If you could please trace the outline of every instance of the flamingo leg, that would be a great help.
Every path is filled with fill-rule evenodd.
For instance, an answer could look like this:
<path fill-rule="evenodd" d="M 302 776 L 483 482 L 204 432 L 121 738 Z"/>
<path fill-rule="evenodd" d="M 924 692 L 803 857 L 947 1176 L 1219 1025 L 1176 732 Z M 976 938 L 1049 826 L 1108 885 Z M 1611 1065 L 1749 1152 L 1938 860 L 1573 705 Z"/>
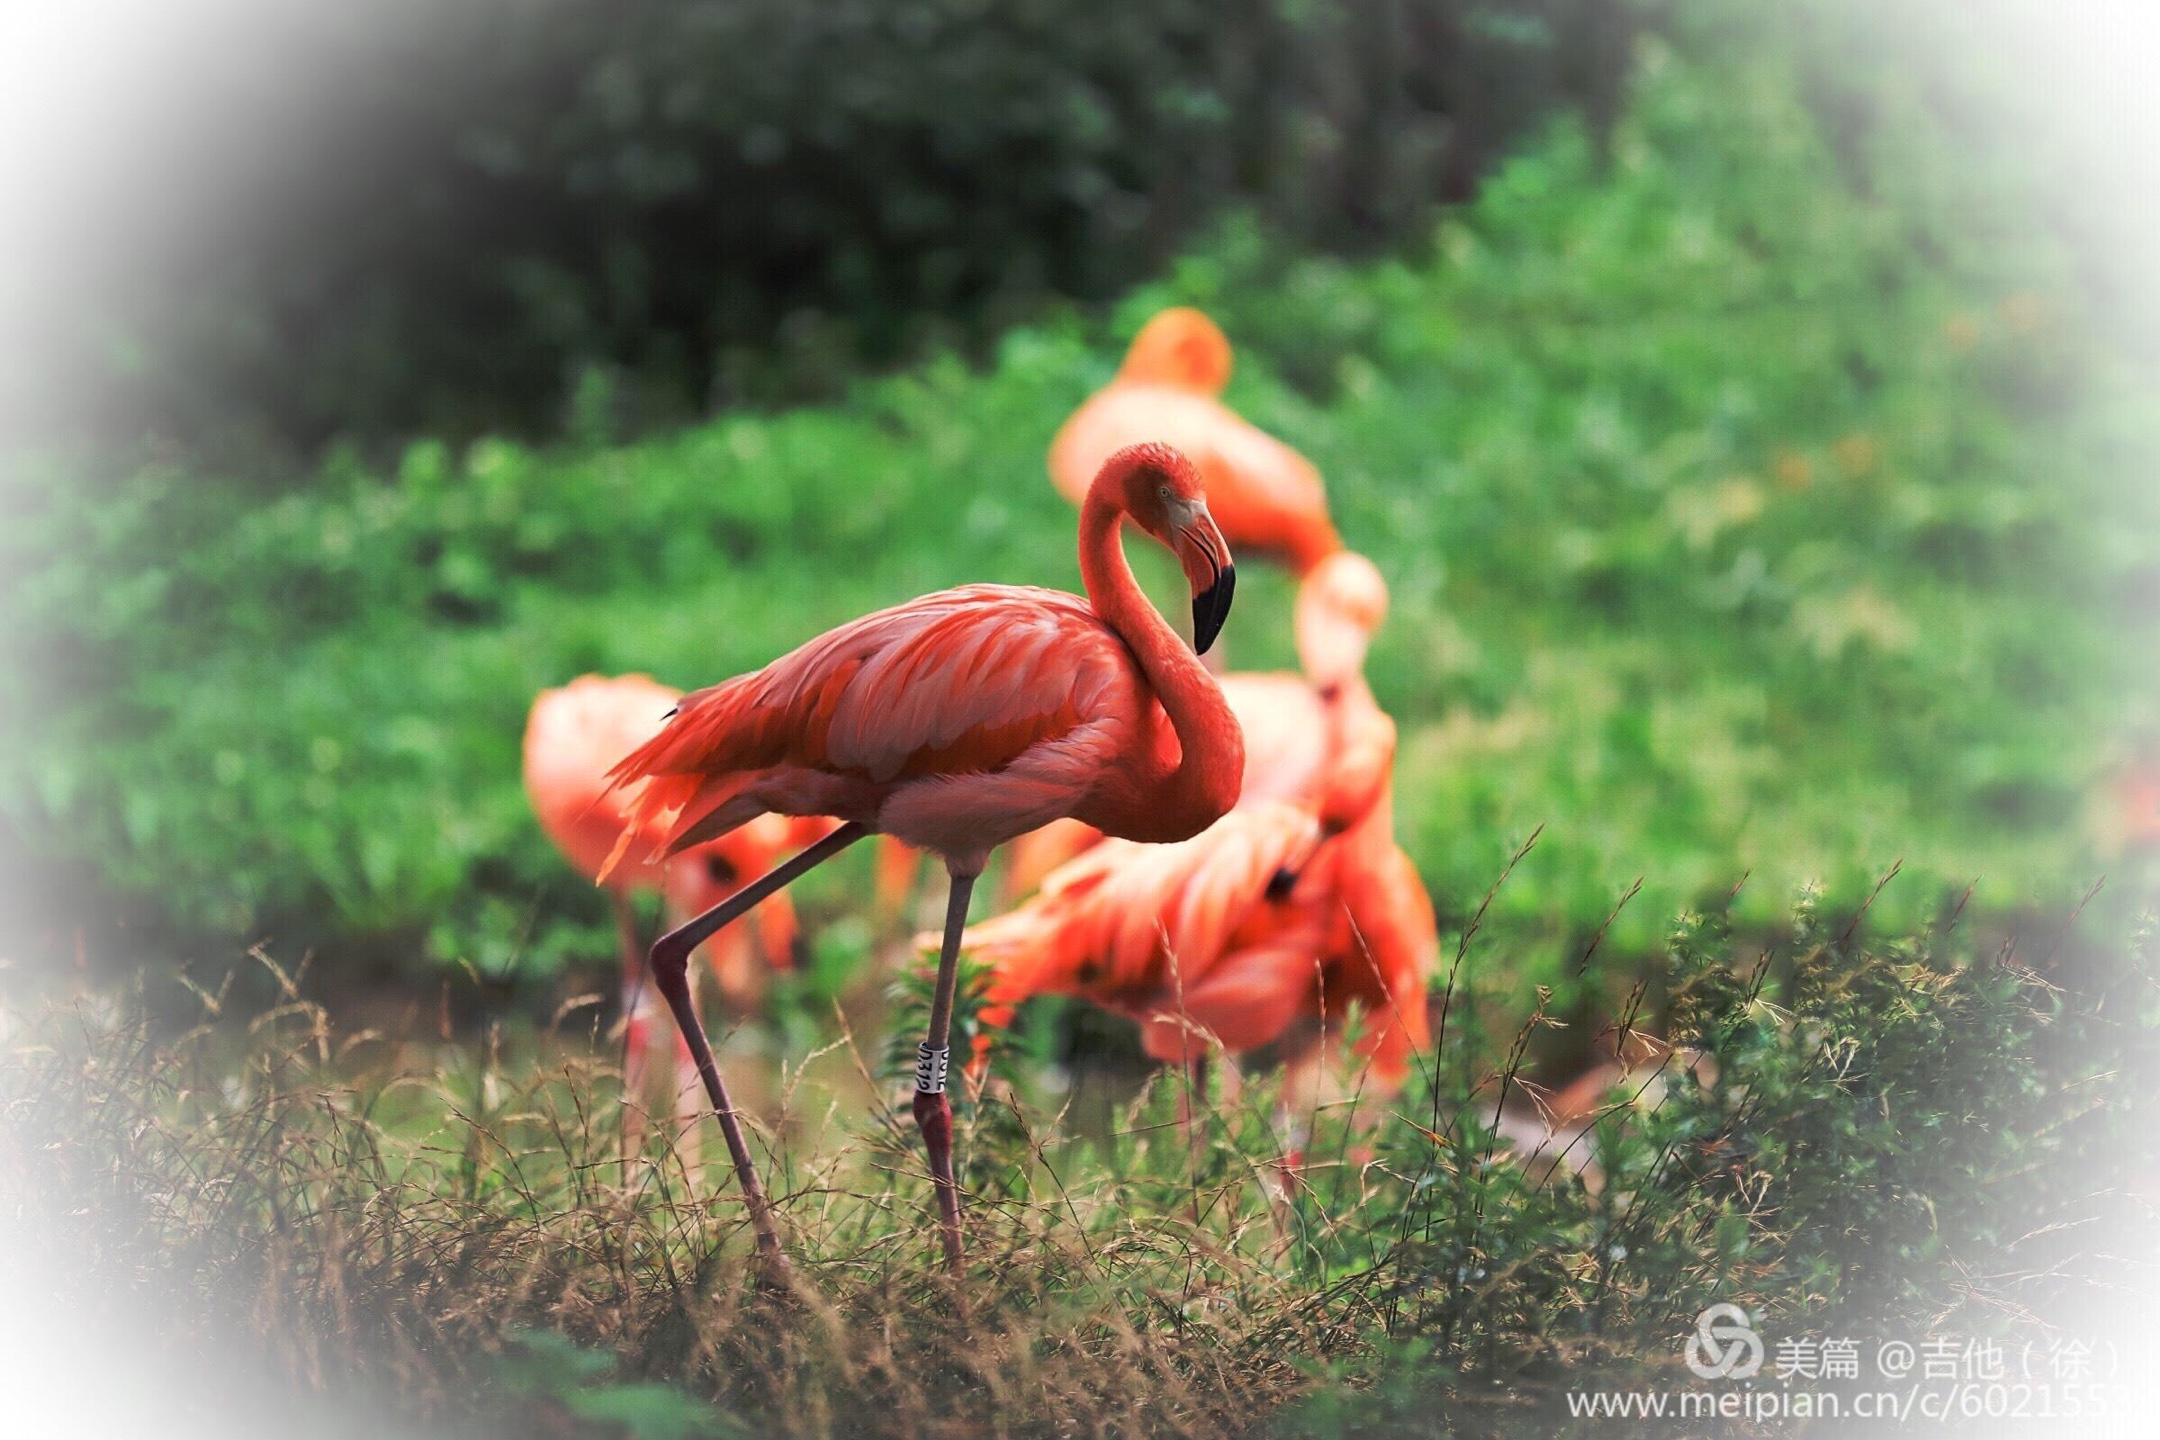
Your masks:
<path fill-rule="evenodd" d="M 1203 1050 L 1188 1062 L 1188 1085 L 1180 1096 L 1179 1107 L 1180 1124 L 1190 1136 L 1199 1124 L 1208 1104 L 1210 1073 L 1209 1054 Z"/>
<path fill-rule="evenodd" d="M 625 890 L 618 888 L 609 890 L 619 945 L 623 1023 L 621 1153 L 626 1162 L 636 1154 L 643 1128 L 639 1109 L 643 1068 L 641 1003 L 645 980 L 645 954 L 638 944 L 634 906 Z"/>
<path fill-rule="evenodd" d="M 948 1271 L 958 1278 L 964 1265 L 960 1226 L 961 1209 L 952 1160 L 953 1125 L 951 1108 L 945 1089 L 949 1060 L 950 1025 L 956 990 L 958 959 L 975 875 L 954 873 L 951 878 L 946 920 L 926 1043 L 919 1048 L 913 1112 L 924 1141 L 937 1197 L 944 1254 Z"/>
<path fill-rule="evenodd" d="M 1178 1097 L 1178 1119 L 1188 1148 L 1189 1168 L 1192 1179 L 1191 1212 L 1195 1227 L 1203 1221 L 1199 1181 L 1205 1164 L 1207 1141 L 1204 1118 L 1208 1101 L 1210 1070 L 1208 1052 L 1203 1049 L 1187 1062 L 1187 1082 Z"/>
<path fill-rule="evenodd" d="M 633 904 L 626 889 L 610 888 L 610 893 L 623 972 L 626 978 L 633 980 L 642 974 L 644 954 L 638 943 L 637 923 Z"/>
<path fill-rule="evenodd" d="M 1276 1167 L 1277 1185 L 1272 1188 L 1272 1211 L 1278 1240 L 1287 1246 L 1296 1233 L 1296 1196 L 1306 1183 L 1303 1174 L 1320 1096 L 1322 1043 L 1316 1041 L 1309 1049 L 1286 1057 L 1282 1069 L 1282 1085 L 1276 1119 L 1284 1141 L 1283 1153 Z"/>
<path fill-rule="evenodd" d="M 694 1008 L 688 977 L 689 958 L 700 943 L 767 897 L 869 833 L 866 826 L 853 822 L 843 825 L 709 911 L 662 936 L 651 949 L 651 970 L 654 983 L 666 1000 L 689 1048 L 726 1140 L 768 1273 L 775 1281 L 784 1279 L 788 1271 L 768 1202 L 708 1040 Z"/>

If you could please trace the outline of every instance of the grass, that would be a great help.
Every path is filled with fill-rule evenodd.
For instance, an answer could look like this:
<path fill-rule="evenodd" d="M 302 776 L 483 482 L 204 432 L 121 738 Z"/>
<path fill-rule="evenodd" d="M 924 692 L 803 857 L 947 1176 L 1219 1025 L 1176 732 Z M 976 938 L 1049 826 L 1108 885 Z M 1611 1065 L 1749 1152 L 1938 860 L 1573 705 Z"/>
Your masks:
<path fill-rule="evenodd" d="M 179 1314 L 157 1349 L 215 1372 L 246 1363 L 326 1432 L 381 1407 L 432 1433 L 986 1435 L 1553 1433 L 1564 1388 L 1674 1382 L 1679 1338 L 1711 1299 L 1744 1304 L 1767 1334 L 1932 1332 L 2021 1340 L 2160 1257 L 2152 1211 L 2126 1198 L 2147 1183 L 2160 1006 L 2150 950 L 2048 957 L 2054 983 L 1961 926 L 1886 944 L 1804 905 L 1774 952 L 1733 943 L 1724 914 L 1684 916 L 1656 976 L 1688 1063 L 1622 1086 L 1572 1160 L 1597 1159 L 1602 1181 L 1515 1162 L 1490 1128 L 1540 1012 L 1516 1033 L 1487 1033 L 1490 955 L 1468 946 L 1444 978 L 1448 1026 L 1411 1087 L 1370 1130 L 1316 1111 L 1302 1179 L 1280 1212 L 1267 1195 L 1280 1151 L 1270 1074 L 1217 1098 L 1197 1146 L 1175 1128 L 1176 1082 L 1160 1077 L 1108 1105 L 1103 1125 L 1022 1064 L 961 1106 L 973 1318 L 959 1320 L 938 1266 L 929 1188 L 892 1071 L 853 1042 L 784 1073 L 760 1131 L 762 1163 L 801 1275 L 792 1295 L 760 1293 L 726 1170 L 656 1147 L 624 1169 L 607 1039 L 577 1029 L 458 1045 L 429 1034 L 347 1033 L 266 955 L 284 1002 L 256 1016 L 212 1015 L 185 1033 L 156 1033 L 125 1001 L 4 1017 L 12 1043 L 0 1068 L 0 1141 L 41 1163 L 7 1167 L 5 1204 L 77 1265 L 72 1282 L 143 1314 Z"/>

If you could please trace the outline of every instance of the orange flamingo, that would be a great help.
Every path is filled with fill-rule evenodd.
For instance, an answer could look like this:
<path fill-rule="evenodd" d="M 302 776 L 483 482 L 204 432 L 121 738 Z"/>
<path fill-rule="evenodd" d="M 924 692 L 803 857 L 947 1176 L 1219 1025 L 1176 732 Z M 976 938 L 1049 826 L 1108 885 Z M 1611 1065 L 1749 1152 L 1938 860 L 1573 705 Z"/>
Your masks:
<path fill-rule="evenodd" d="M 1371 640 L 1386 619 L 1388 587 L 1373 562 L 1353 552 L 1339 551 L 1314 565 L 1300 584 L 1293 617 L 1294 634 L 1303 678 L 1320 710 L 1324 761 L 1312 779 L 1300 782 L 1300 756 L 1312 748 L 1309 713 L 1278 700 L 1273 711 L 1285 725 L 1302 719 L 1303 732 L 1277 740 L 1282 755 L 1263 782 L 1283 787 L 1283 793 L 1310 797 L 1325 835 L 1341 834 L 1358 825 L 1388 797 L 1397 738 L 1394 722 L 1379 708 L 1363 676 Z M 1279 684 L 1294 677 L 1269 677 Z"/>
<path fill-rule="evenodd" d="M 1193 459 L 1202 472 L 1211 511 L 1228 544 L 1238 553 L 1257 552 L 1281 559 L 1300 576 L 1341 548 L 1318 473 L 1304 457 L 1243 419 L 1218 399 L 1234 364 L 1230 344 L 1218 326 L 1197 308 L 1173 307 L 1151 317 L 1132 342 L 1116 379 L 1069 417 L 1053 441 L 1047 464 L 1054 485 L 1079 506 L 1106 457 L 1127 444 L 1164 441 Z M 1008 849 L 1000 896 L 1009 904 L 1034 891 L 1047 874 L 1100 839 L 1099 833 L 1067 821 L 1019 838 Z M 918 856 L 889 836 L 880 841 L 876 870 L 878 914 L 888 918 L 901 913 L 914 884 Z"/>
<path fill-rule="evenodd" d="M 1137 334 L 1114 381 L 1089 399 L 1064 423 L 1049 451 L 1049 472 L 1054 483 L 1075 505 L 1083 502 L 1091 480 L 1106 457 L 1124 445 L 1147 440 L 1166 442 L 1191 457 L 1204 478 L 1208 503 L 1228 543 L 1240 553 L 1255 552 L 1278 558 L 1299 575 L 1342 546 L 1329 516 L 1323 484 L 1315 468 L 1294 450 L 1245 421 L 1217 398 L 1232 370 L 1232 350 L 1221 330 L 1199 310 L 1180 307 L 1159 312 Z"/>
<path fill-rule="evenodd" d="M 1220 685 L 1244 732 L 1246 760 L 1240 804 L 1277 798 L 1311 804 L 1328 836 L 1353 826 L 1383 795 L 1397 741 L 1393 722 L 1379 709 L 1361 676 L 1370 641 L 1386 618 L 1389 592 L 1376 566 L 1364 556 L 1342 549 L 1314 564 L 1300 583 L 1292 621 L 1302 673 L 1234 673 L 1220 677 Z M 1008 906 L 1039 889 L 1049 874 L 1101 840 L 1101 834 L 1074 820 L 1063 820 L 1017 839 L 1008 848 L 1003 892 Z"/>
<path fill-rule="evenodd" d="M 1406 1079 L 1409 1053 L 1428 1041 L 1423 989 L 1439 947 L 1433 912 L 1414 866 L 1394 841 L 1390 793 L 1397 732 L 1362 678 L 1363 659 L 1386 610 L 1386 586 L 1369 560 L 1341 551 L 1314 567 L 1301 587 L 1295 626 L 1307 675 L 1224 676 L 1222 688 L 1245 733 L 1247 762 L 1238 809 L 1195 839 L 1167 849 L 1101 842 L 1049 874 L 1037 899 L 967 931 L 964 948 L 993 966 L 982 1019 L 989 1028 L 1006 1024 L 1019 1000 L 1044 992 L 1074 995 L 1136 1019 L 1149 1054 L 1200 1068 L 1210 1043 L 1238 1053 L 1285 1040 L 1302 1022 L 1319 1020 L 1310 1043 L 1292 1047 L 1284 1095 L 1319 1086 L 1324 1033 L 1358 1004 L 1370 1022 L 1358 1049 L 1369 1058 L 1372 1089 L 1392 1094 Z"/>
<path fill-rule="evenodd" d="M 2152 753 L 2141 753 L 2123 766 L 2114 778 L 2106 848 L 2114 854 L 2134 854 L 2160 846 L 2160 757 Z"/>
<path fill-rule="evenodd" d="M 1409 1073 L 1410 1057 L 1430 1044 L 1425 993 L 1438 958 L 1439 940 L 1433 907 L 1413 862 L 1394 839 L 1391 799 L 1383 782 L 1380 798 L 1337 838 L 1325 840 L 1276 905 L 1275 925 L 1287 932 L 1300 923 L 1320 926 L 1322 941 L 1306 963 L 1320 972 L 1310 1017 L 1317 1022 L 1313 1041 L 1286 1054 L 1283 1094 L 1286 1111 L 1303 1095 L 1307 1113 L 1317 1104 L 1323 1077 L 1324 1040 L 1346 1021 L 1351 1004 L 1363 1010 L 1365 1029 L 1354 1050 L 1371 1061 L 1359 1087 L 1381 1098 L 1399 1093 Z M 1303 1122 L 1292 1112 L 1289 1163 L 1294 1168 L 1303 1145 Z"/>
<path fill-rule="evenodd" d="M 1290 1058 L 1299 1073 L 1316 1069 L 1321 1043 L 1357 1006 L 1366 1025 L 1355 1049 L 1370 1060 L 1373 1089 L 1392 1094 L 1406 1079 L 1411 1052 L 1429 1042 L 1423 990 L 1438 948 L 1431 906 L 1408 858 L 1394 843 L 1385 799 L 1345 836 L 1323 844 L 1320 823 L 1308 807 L 1267 799 L 1238 809 L 1192 840 L 1156 848 L 1107 839 L 1054 873 L 1034 901 L 967 930 L 962 948 L 993 966 L 982 1017 L 987 1028 L 1004 1025 L 1019 1002 L 1038 992 L 1073 995 L 1136 1020 L 1147 1053 L 1166 1062 L 1197 1065 L 1215 1044 L 1237 1053 L 1285 1040 L 1301 1021 L 1320 1021 L 1316 1034 Z M 1279 881 L 1286 872 L 1297 876 L 1286 892 Z"/>
<path fill-rule="evenodd" d="M 1232 808 L 1242 769 L 1242 735 L 1215 682 L 1197 658 L 1219 634 L 1235 590 L 1232 562 L 1192 463 L 1165 444 L 1122 449 L 1105 460 L 1081 510 L 1078 550 L 1087 599 L 1048 590 L 980 584 L 930 595 L 843 625 L 756 672 L 686 696 L 660 733 L 614 768 L 617 783 L 644 781 L 612 858 L 619 861 L 638 835 L 657 835 L 672 853 L 725 834 L 764 813 L 840 817 L 842 826 L 713 910 L 661 938 L 651 950 L 652 975 L 686 1034 L 736 1165 L 763 1256 L 775 1273 L 786 1269 L 769 1209 L 709 1046 L 688 1001 L 687 957 L 704 936 L 866 834 L 882 832 L 943 859 L 952 881 L 926 1042 L 919 1047 L 913 1111 L 929 1155 L 947 1267 L 958 1275 L 963 1260 L 946 1083 L 956 967 L 973 884 L 995 846 L 1065 815 L 1134 841 L 1174 842 L 1194 835 Z M 1134 581 L 1118 536 L 1128 519 L 1180 558 L 1193 595 L 1193 646 L 1187 648 Z"/>
<path fill-rule="evenodd" d="M 609 790 L 608 768 L 652 736 L 681 693 L 642 675 L 611 677 L 587 675 L 536 697 L 524 737 L 523 772 L 527 793 L 542 828 L 574 868 L 591 878 L 600 874 L 628 815 L 629 793 Z M 638 890 L 659 890 L 667 913 L 680 918 L 701 913 L 735 892 L 745 879 L 764 873 L 796 839 L 787 822 L 773 817 L 659 864 L 643 863 L 617 868 L 608 880 L 622 961 L 622 1000 L 625 1023 L 624 1089 L 626 1101 L 644 1095 L 654 1059 L 662 1058 L 677 1114 L 693 1092 L 687 1087 L 690 1053 L 682 1038 L 655 1024 L 656 999 L 647 993 L 631 895 Z M 764 976 L 745 926 L 736 925 L 715 934 L 705 949 L 723 996 L 737 1013 L 753 1007 Z M 791 964 L 798 923 L 789 897 L 778 895 L 759 907 L 754 918 L 766 962 L 782 969 Z M 625 1142 L 633 1144 L 638 1132 L 635 1104 L 625 1107 Z"/>

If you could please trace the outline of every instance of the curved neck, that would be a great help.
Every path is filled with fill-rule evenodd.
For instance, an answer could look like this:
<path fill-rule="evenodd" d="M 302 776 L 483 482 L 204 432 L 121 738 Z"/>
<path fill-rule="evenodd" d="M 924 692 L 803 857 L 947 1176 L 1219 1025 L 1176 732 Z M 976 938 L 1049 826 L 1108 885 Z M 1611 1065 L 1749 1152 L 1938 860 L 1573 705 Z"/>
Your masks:
<path fill-rule="evenodd" d="M 1242 783 L 1243 733 L 1213 677 L 1147 598 L 1132 574 L 1119 540 L 1123 511 L 1107 497 L 1091 492 L 1081 512 L 1079 555 L 1083 582 L 1096 614 L 1126 643 L 1160 704 L 1176 739 L 1174 748 L 1148 743 L 1138 765 L 1113 772 L 1090 821 L 1111 834 L 1142 841 L 1187 839 L 1234 806 Z"/>
<path fill-rule="evenodd" d="M 1294 527 L 1289 533 L 1285 547 L 1292 575 L 1302 579 L 1323 561 L 1343 550 L 1344 544 L 1331 521 L 1323 516 L 1310 526 Z"/>

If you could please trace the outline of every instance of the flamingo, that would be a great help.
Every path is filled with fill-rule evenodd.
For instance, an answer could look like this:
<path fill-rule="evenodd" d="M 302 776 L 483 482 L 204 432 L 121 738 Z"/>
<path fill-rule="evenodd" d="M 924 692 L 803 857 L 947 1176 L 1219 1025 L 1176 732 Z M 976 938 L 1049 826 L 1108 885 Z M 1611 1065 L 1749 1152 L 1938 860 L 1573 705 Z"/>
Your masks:
<path fill-rule="evenodd" d="M 1316 562 L 1300 583 L 1292 621 L 1302 673 L 1231 673 L 1218 680 L 1244 734 L 1246 762 L 1239 803 L 1284 799 L 1311 803 L 1326 835 L 1338 834 L 1354 825 L 1383 795 L 1397 740 L 1393 723 L 1379 708 L 1361 676 L 1371 640 L 1386 618 L 1389 595 L 1383 576 L 1368 558 L 1344 549 Z M 1003 892 L 1008 907 L 1040 888 L 1050 873 L 1099 842 L 1101 833 L 1068 818 L 1019 838 L 1008 847 Z"/>
<path fill-rule="evenodd" d="M 1233 352 L 1216 323 L 1196 309 L 1181 307 L 1164 310 L 1149 320 L 1134 339 L 1116 378 L 1069 417 L 1053 441 L 1048 460 L 1052 482 L 1075 504 L 1083 503 L 1090 481 L 1105 458 L 1121 446 L 1140 440 L 1164 441 L 1188 455 L 1201 470 L 1209 504 L 1226 539 L 1239 553 L 1256 552 L 1280 559 L 1299 576 L 1340 547 L 1318 472 L 1302 455 L 1240 417 L 1217 398 L 1230 376 Z"/>
<path fill-rule="evenodd" d="M 1242 734 L 1218 687 L 1198 658 L 1220 633 L 1235 588 L 1232 561 L 1193 463 L 1166 444 L 1122 448 L 1104 461 L 1081 508 L 1078 551 L 1087 598 L 1039 588 L 975 585 L 932 594 L 840 626 L 762 669 L 686 696 L 662 730 L 611 771 L 618 785 L 642 781 L 609 864 L 619 863 L 639 835 L 658 835 L 666 853 L 701 844 L 765 814 L 839 817 L 840 827 L 706 914 L 663 936 L 651 949 L 651 974 L 684 1031 L 733 1158 L 768 1275 L 783 1278 L 787 1268 L 766 1198 L 685 984 L 689 953 L 708 934 L 866 834 L 882 833 L 940 857 L 952 880 L 926 1041 L 918 1047 L 913 1112 L 929 1157 L 947 1269 L 957 1278 L 964 1264 L 946 1082 L 957 961 L 973 885 L 995 846 L 1065 815 L 1136 842 L 1179 842 L 1205 829 L 1234 805 L 1243 764 Z M 1127 519 L 1180 558 L 1192 592 L 1193 644 L 1186 646 L 1133 579 L 1119 537 Z"/>
<path fill-rule="evenodd" d="M 2114 779 L 2104 842 L 2107 851 L 2116 854 L 2134 854 L 2160 845 L 2160 755 L 2141 753 L 2120 768 Z"/>
<path fill-rule="evenodd" d="M 1299 576 L 1343 548 L 1329 516 L 1323 483 L 1314 467 L 1296 451 L 1245 421 L 1217 398 L 1232 373 L 1233 351 L 1221 329 L 1197 308 L 1174 307 L 1155 314 L 1134 338 L 1115 380 L 1084 403 L 1060 428 L 1048 455 L 1052 483 L 1076 505 L 1081 505 L 1104 459 L 1126 443 L 1164 440 L 1193 459 L 1202 471 L 1209 505 L 1227 543 L 1238 553 L 1257 552 L 1280 558 Z M 1036 890 L 1045 876 L 1101 838 L 1098 832 L 1070 821 L 1018 838 L 1008 850 L 1000 897 L 1009 904 Z M 886 918 L 901 913 L 913 886 L 918 856 L 889 836 L 880 841 L 877 868 L 877 912 Z M 1232 698 L 1242 721 L 1247 712 Z"/>
<path fill-rule="evenodd" d="M 1363 658 L 1387 608 L 1386 584 L 1370 561 L 1345 550 L 1318 563 L 1301 584 L 1294 626 L 1305 675 L 1230 675 L 1220 683 L 1246 737 L 1246 766 L 1238 809 L 1193 840 L 1166 849 L 1099 841 L 1048 874 L 1036 899 L 967 931 L 962 947 L 993 967 L 982 1016 L 986 1029 L 1005 1025 L 1018 1002 L 1035 993 L 1069 994 L 1137 1020 L 1150 1055 L 1201 1069 L 1211 1043 L 1239 1053 L 1282 1041 L 1306 1020 L 1321 1021 L 1313 1042 L 1287 1057 L 1292 1090 L 1317 1083 L 1324 1030 L 1357 1002 L 1371 1023 L 1360 1045 L 1375 1092 L 1392 1095 L 1407 1078 L 1409 1053 L 1428 1042 L 1423 993 L 1439 945 L 1434 916 L 1413 864 L 1394 841 L 1390 792 L 1397 731 L 1362 677 Z"/>
<path fill-rule="evenodd" d="M 1432 909 L 1412 864 L 1394 843 L 1389 803 L 1384 799 L 1340 839 L 1323 843 L 1321 823 L 1309 807 L 1271 798 L 1240 807 L 1192 840 L 1160 848 L 1107 839 L 1052 874 L 1035 900 L 967 930 L 961 947 L 993 967 L 982 1014 L 986 1028 L 1002 1027 L 1020 1001 L 1038 992 L 1071 995 L 1134 1019 L 1150 1056 L 1198 1069 L 1214 1045 L 1239 1053 L 1291 1039 L 1301 1020 L 1337 1027 L 1354 1004 L 1365 1012 L 1366 1028 L 1355 1048 L 1368 1059 L 1374 1091 L 1392 1095 L 1407 1078 L 1410 1054 L 1430 1041 L 1423 994 L 1439 945 Z M 1324 1032 L 1289 1058 L 1296 1073 L 1316 1064 Z M 1285 872 L 1297 875 L 1287 892 L 1280 885 Z"/>
<path fill-rule="evenodd" d="M 1257 784 L 1311 800 L 1325 835 L 1341 834 L 1361 824 L 1388 796 L 1397 739 L 1394 723 L 1377 704 L 1363 674 L 1371 640 L 1386 618 L 1389 596 L 1383 576 L 1368 558 L 1350 551 L 1338 551 L 1313 565 L 1300 584 L 1293 614 L 1293 631 L 1303 679 L 1319 712 L 1322 760 L 1316 772 L 1303 769 L 1314 742 L 1311 710 L 1280 696 L 1271 705 L 1279 731 L 1256 779 Z M 1254 677 L 1240 689 L 1268 684 L 1276 693 L 1300 683 L 1297 676 Z"/>
<path fill-rule="evenodd" d="M 627 794 L 609 791 L 608 768 L 657 732 L 664 715 L 681 693 L 643 675 L 585 676 L 535 697 L 522 747 L 524 784 L 540 825 L 575 870 L 591 878 L 600 874 L 627 815 Z M 647 862 L 619 868 L 608 879 L 622 963 L 622 999 L 625 1022 L 624 1091 L 627 1098 L 644 1094 L 655 1048 L 668 1043 L 667 1072 L 677 1111 L 691 1092 L 685 1082 L 690 1054 L 679 1034 L 670 1044 L 653 1023 L 655 1003 L 644 987 L 644 952 L 638 945 L 631 895 L 638 890 L 660 890 L 667 913 L 678 917 L 703 913 L 771 866 L 798 836 L 788 823 L 775 817 L 673 858 L 664 865 Z M 715 935 L 706 948 L 723 996 L 739 1013 L 753 1006 L 762 977 L 746 927 L 734 926 Z M 784 968 L 791 964 L 798 923 L 789 897 L 778 895 L 759 907 L 754 918 L 766 962 Z M 625 1143 L 635 1143 L 632 1106 L 625 1111 Z"/>

